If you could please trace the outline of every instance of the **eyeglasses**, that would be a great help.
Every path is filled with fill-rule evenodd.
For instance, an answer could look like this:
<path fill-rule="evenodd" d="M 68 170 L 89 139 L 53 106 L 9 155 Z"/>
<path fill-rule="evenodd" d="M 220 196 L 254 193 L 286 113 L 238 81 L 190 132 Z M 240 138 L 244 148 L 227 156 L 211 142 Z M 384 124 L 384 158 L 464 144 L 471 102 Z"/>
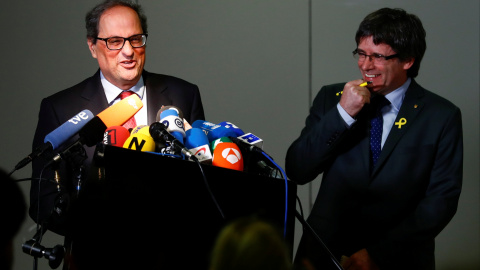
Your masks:
<path fill-rule="evenodd" d="M 145 46 L 147 39 L 148 34 L 136 34 L 138 35 L 134 35 L 127 38 L 122 37 L 118 37 L 102 38 L 96 37 L 96 39 L 105 41 L 106 45 L 109 50 L 121 50 L 124 46 L 125 42 L 128 40 L 133 48 L 137 48 Z"/>
<path fill-rule="evenodd" d="M 359 62 L 364 62 L 367 58 L 367 57 L 376 64 L 382 65 L 387 63 L 387 59 L 388 60 L 395 58 L 399 56 L 399 54 L 389 55 L 391 56 L 385 56 L 380 54 L 374 53 L 370 55 L 368 55 L 364 52 L 357 49 L 356 49 L 352 52 L 354 57 Z"/>

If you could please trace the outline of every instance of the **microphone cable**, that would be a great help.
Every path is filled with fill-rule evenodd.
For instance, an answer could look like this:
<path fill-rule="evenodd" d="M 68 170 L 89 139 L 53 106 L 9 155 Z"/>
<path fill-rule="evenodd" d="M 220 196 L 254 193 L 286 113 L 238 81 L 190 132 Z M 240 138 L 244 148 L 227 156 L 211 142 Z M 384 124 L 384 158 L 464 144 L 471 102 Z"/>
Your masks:
<path fill-rule="evenodd" d="M 288 206 L 288 181 L 286 175 L 286 174 L 282 168 L 267 154 L 262 150 L 261 153 L 279 169 L 277 170 L 280 170 L 285 182 L 285 202 L 284 221 L 284 237 L 286 237 L 287 226 Z"/>
<path fill-rule="evenodd" d="M 208 182 L 202 167 L 200 162 L 198 160 L 193 154 L 190 158 L 192 160 L 197 164 L 201 172 L 202 176 L 203 179 L 208 192 L 221 215 L 224 220 L 225 218 L 224 214 L 223 212 L 215 197 L 215 196 L 211 190 Z"/>

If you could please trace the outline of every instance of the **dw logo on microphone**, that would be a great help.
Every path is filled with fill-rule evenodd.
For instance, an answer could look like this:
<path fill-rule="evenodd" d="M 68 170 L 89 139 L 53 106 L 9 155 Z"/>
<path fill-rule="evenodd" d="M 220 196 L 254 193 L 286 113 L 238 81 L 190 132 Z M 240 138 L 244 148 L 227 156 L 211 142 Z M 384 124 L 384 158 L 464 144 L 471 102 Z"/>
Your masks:
<path fill-rule="evenodd" d="M 180 118 L 176 118 L 175 121 L 176 126 L 182 129 L 184 129 L 184 125 L 182 120 Z"/>
<path fill-rule="evenodd" d="M 165 127 L 165 129 L 168 129 L 169 125 L 169 121 L 167 120 L 165 120 L 161 122 Z"/>

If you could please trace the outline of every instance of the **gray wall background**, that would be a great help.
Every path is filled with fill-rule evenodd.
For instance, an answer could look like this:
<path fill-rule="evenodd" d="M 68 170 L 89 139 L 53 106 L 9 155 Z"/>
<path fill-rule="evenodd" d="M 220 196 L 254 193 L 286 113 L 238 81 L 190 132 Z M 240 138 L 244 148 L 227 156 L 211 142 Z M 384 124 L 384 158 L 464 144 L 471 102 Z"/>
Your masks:
<path fill-rule="evenodd" d="M 307 0 L 179 1 L 175 0 L 139 1 L 144 7 L 149 21 L 149 34 L 146 69 L 152 72 L 174 75 L 197 84 L 200 88 L 206 113 L 206 120 L 215 123 L 226 121 L 233 122 L 245 131 L 254 133 L 264 139 L 264 148 L 282 168 L 288 146 L 299 135 L 312 100 L 322 85 L 361 78 L 350 52 L 355 48 L 354 35 L 356 28 L 365 15 L 381 7 L 400 7 L 418 15 L 422 20 L 427 32 L 427 49 L 417 81 L 425 87 L 449 99 L 462 109 L 465 147 L 464 184 L 457 215 L 437 238 L 437 270 L 478 269 L 480 265 L 479 230 L 480 226 L 479 171 L 479 0 L 440 1 L 322 0 Z M 0 167 L 8 172 L 30 152 L 41 98 L 79 82 L 96 71 L 97 65 L 87 49 L 84 26 L 84 15 L 98 1 L 44 1 L 20 0 L 4 3 L 0 10 L 2 64 L 0 68 L 0 86 L 3 97 L 1 106 Z M 35 234 L 35 225 L 28 217 L 15 240 L 15 270 L 33 268 L 33 257 L 21 252 L 21 245 Z M 298 192 L 304 210 L 307 215 L 320 182 L 320 177 L 311 184 L 300 186 Z M 47 231 L 41 244 L 48 247 L 63 243 L 63 238 Z M 29 178 L 32 169 L 28 166 L 12 174 L 16 179 Z M 19 182 L 28 200 L 30 182 Z M 38 269 L 50 269 L 46 259 L 40 258 Z M 301 234 L 300 223 L 296 222 L 295 248 Z"/>

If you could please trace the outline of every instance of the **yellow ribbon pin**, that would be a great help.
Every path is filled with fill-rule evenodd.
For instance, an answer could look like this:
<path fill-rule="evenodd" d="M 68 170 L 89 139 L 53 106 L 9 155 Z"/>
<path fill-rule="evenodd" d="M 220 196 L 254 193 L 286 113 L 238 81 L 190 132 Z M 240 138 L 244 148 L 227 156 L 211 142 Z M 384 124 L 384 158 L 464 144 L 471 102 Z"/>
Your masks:
<path fill-rule="evenodd" d="M 398 125 L 398 128 L 401 129 L 401 126 L 406 124 L 407 122 L 408 121 L 404 118 L 402 118 L 397 122 L 395 122 L 395 125 Z"/>

